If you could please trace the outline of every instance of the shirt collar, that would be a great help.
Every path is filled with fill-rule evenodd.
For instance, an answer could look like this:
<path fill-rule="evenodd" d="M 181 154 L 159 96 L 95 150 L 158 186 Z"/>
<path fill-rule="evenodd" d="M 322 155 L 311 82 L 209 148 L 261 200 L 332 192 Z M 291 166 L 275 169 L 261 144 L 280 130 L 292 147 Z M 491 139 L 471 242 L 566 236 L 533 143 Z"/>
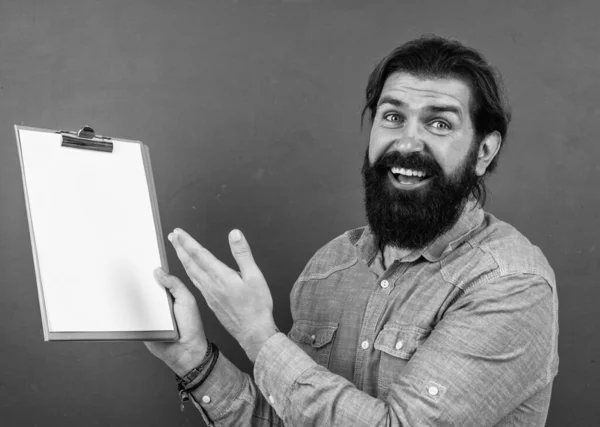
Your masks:
<path fill-rule="evenodd" d="M 413 262 L 422 256 L 430 262 L 437 261 L 468 239 L 472 232 L 480 226 L 483 220 L 484 214 L 482 209 L 475 199 L 470 199 L 465 205 L 459 218 L 452 228 L 437 238 L 425 248 L 415 250 L 402 259 L 403 262 Z M 378 242 L 369 226 L 367 226 L 359 240 L 356 243 L 360 258 L 365 264 L 370 265 L 378 254 L 380 252 Z"/>

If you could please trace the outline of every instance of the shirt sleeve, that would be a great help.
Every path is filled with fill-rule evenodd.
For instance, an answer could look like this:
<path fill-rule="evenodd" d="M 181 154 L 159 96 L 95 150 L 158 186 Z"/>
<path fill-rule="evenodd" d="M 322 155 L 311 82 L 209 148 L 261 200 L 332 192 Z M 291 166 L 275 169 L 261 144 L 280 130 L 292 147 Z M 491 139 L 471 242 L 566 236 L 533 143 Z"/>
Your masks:
<path fill-rule="evenodd" d="M 373 397 L 361 391 L 345 378 L 334 374 L 316 363 L 283 334 L 279 333 L 269 339 L 258 354 L 254 369 L 255 382 L 287 426 L 433 426 L 446 425 L 469 426 L 493 426 L 519 405 L 551 382 L 557 370 L 557 305 L 555 292 L 544 279 L 535 275 L 519 274 L 497 278 L 466 293 L 448 308 L 425 342 L 419 347 L 390 388 L 386 400 Z"/>
<path fill-rule="evenodd" d="M 210 427 L 217 426 L 253 426 L 257 427 L 276 426 L 283 426 L 283 422 L 276 414 L 257 388 L 251 377 L 237 368 L 223 354 L 219 354 L 213 370 L 203 384 L 194 390 L 190 396 L 194 405 L 200 412 L 205 422 Z"/>

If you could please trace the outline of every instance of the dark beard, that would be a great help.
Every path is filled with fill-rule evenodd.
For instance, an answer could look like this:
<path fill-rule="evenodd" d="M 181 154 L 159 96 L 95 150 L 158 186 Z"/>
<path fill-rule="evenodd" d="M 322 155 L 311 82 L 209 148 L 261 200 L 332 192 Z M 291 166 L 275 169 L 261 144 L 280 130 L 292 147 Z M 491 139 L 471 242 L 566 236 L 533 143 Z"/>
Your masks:
<path fill-rule="evenodd" d="M 469 197 L 479 180 L 475 172 L 479 144 L 473 144 L 464 162 L 452 176 L 446 176 L 437 162 L 428 155 L 413 153 L 406 156 L 396 151 L 382 156 L 371 167 L 368 156 L 368 148 L 363 164 L 362 173 L 365 190 L 365 205 L 368 222 L 379 243 L 380 250 L 387 245 L 413 250 L 426 247 L 436 238 L 451 228 L 457 221 Z M 406 191 L 399 190 L 393 186 L 388 175 L 391 166 L 395 166 L 424 171 L 430 177 L 430 181 L 424 188 Z"/>

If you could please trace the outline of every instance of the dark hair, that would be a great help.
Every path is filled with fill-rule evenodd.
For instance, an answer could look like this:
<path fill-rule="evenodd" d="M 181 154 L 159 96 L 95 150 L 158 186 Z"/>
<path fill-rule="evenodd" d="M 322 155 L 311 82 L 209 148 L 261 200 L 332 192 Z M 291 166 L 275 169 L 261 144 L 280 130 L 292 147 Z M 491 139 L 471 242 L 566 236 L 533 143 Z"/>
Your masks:
<path fill-rule="evenodd" d="M 403 44 L 395 49 L 380 62 L 370 75 L 366 89 L 366 103 L 362 113 L 362 119 L 369 110 L 371 125 L 374 119 L 378 102 L 385 82 L 390 75 L 397 72 L 403 72 L 426 78 L 458 78 L 468 84 L 472 93 L 472 101 L 470 107 L 470 116 L 474 127 L 477 144 L 491 132 L 498 131 L 502 138 L 501 148 L 505 145 L 508 126 L 510 119 L 510 112 L 508 104 L 504 96 L 501 76 L 485 59 L 479 52 L 456 41 L 433 35 L 426 35 Z M 499 156 L 497 154 L 485 172 L 493 172 L 496 168 Z M 485 187 L 482 187 L 483 197 L 485 201 Z"/>

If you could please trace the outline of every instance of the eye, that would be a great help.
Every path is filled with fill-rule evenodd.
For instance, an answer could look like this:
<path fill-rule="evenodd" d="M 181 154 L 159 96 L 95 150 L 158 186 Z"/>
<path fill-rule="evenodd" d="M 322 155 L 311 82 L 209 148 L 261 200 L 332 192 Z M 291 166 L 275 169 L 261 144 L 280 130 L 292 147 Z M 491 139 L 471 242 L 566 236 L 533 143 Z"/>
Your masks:
<path fill-rule="evenodd" d="M 401 120 L 401 118 L 399 114 L 395 113 L 388 113 L 383 116 L 385 120 L 389 121 L 390 122 L 400 122 Z"/>
<path fill-rule="evenodd" d="M 431 122 L 431 126 L 436 129 L 441 130 L 450 130 L 451 128 L 449 124 L 447 122 L 439 120 L 434 120 L 436 121 Z"/>

